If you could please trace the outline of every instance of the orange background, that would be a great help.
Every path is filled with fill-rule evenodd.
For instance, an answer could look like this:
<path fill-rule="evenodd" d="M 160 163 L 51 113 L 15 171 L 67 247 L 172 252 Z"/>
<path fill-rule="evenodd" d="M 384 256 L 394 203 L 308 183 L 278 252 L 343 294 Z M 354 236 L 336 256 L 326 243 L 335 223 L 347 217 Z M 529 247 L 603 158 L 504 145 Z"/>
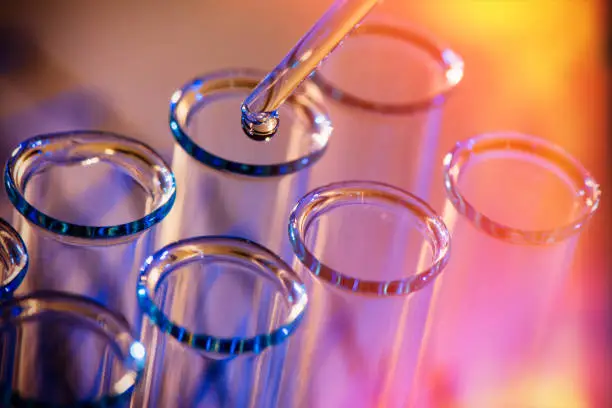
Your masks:
<path fill-rule="evenodd" d="M 604 246 L 609 222 L 606 158 L 604 38 L 604 2 L 592 0 L 388 0 L 379 8 L 423 27 L 448 43 L 465 59 L 466 75 L 447 105 L 440 144 L 443 152 L 454 142 L 477 133 L 510 129 L 545 137 L 564 147 L 585 165 L 603 185 L 603 206 L 583 235 L 568 295 L 565 325 L 552 329 L 569 338 L 563 349 L 555 352 L 554 369 L 544 378 L 526 378 L 524 391 L 538 407 L 575 408 L 609 406 L 606 402 L 610 380 L 606 338 L 607 310 L 606 275 L 609 269 Z M 197 74 L 228 66 L 273 67 L 332 2 L 328 0 L 290 0 L 110 1 L 65 1 L 38 2 L 36 7 L 20 3 L 0 11 L 0 28 L 10 27 L 12 35 L 3 35 L 0 77 L 0 153 L 3 161 L 14 144 L 36 133 L 86 127 L 97 127 L 122 132 L 148 142 L 169 159 L 173 143 L 167 128 L 168 100 L 174 89 Z M 2 197 L 1 215 L 10 219 L 8 201 Z"/>

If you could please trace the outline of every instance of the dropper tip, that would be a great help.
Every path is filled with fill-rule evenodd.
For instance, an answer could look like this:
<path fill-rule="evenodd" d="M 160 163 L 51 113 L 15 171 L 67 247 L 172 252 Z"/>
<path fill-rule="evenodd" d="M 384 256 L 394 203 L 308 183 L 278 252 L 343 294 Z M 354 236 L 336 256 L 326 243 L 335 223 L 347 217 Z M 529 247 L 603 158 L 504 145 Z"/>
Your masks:
<path fill-rule="evenodd" d="M 257 117 L 253 117 L 243 110 L 242 117 L 241 119 L 242 129 L 249 138 L 255 141 L 262 142 L 268 142 L 277 132 L 279 124 L 279 118 L 277 112 L 266 113 L 264 117 L 259 117 L 260 113 Z"/>

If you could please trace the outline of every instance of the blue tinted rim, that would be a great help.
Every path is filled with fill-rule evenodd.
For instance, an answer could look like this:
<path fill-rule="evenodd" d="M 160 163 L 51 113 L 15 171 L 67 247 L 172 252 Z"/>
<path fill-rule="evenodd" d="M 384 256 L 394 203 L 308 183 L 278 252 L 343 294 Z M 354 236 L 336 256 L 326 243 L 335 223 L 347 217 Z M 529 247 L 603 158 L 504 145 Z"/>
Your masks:
<path fill-rule="evenodd" d="M 29 266 L 29 258 L 26 245 L 18 232 L 8 223 L 4 220 L 0 218 L 0 230 L 1 230 L 7 233 L 11 241 L 12 251 L 22 258 L 20 260 L 20 265 L 15 265 L 16 270 L 9 274 L 9 278 L 5 281 L 0 283 L 0 300 L 11 297 L 23 281 L 27 273 Z"/>
<path fill-rule="evenodd" d="M 381 22 L 365 22 L 354 30 L 354 32 L 344 41 L 357 41 L 353 39 L 359 36 L 372 35 L 396 39 L 408 45 L 419 48 L 425 52 L 442 67 L 446 81 L 439 91 L 434 95 L 413 101 L 398 103 L 387 103 L 371 101 L 357 96 L 341 89 L 330 82 L 321 72 L 315 71 L 311 75 L 311 79 L 321 90 L 329 98 L 345 105 L 376 113 L 395 115 L 405 115 L 429 109 L 440 105 L 445 101 L 446 97 L 457 85 L 462 80 L 464 69 L 464 61 L 456 52 L 449 48 L 440 46 L 435 40 L 415 30 L 397 25 Z"/>
<path fill-rule="evenodd" d="M 319 280 L 342 290 L 363 295 L 382 297 L 405 296 L 415 292 L 430 284 L 445 269 L 450 257 L 450 234 L 444 222 L 427 203 L 418 197 L 391 185 L 379 182 L 354 180 L 332 183 L 318 188 L 308 193 L 299 201 L 291 212 L 288 227 L 289 238 L 295 254 L 302 264 Z M 401 206 L 406 212 L 414 215 L 429 234 L 428 238 L 433 252 L 433 259 L 429 266 L 417 272 L 408 271 L 409 278 L 393 280 L 368 280 L 355 278 L 346 272 L 335 269 L 321 261 L 306 245 L 307 231 L 315 220 L 332 208 L 353 205 L 371 204 L 375 202 L 382 205 L 392 205 Z"/>
<path fill-rule="evenodd" d="M 230 236 L 201 236 L 177 241 L 164 247 L 148 257 L 141 269 L 137 286 L 137 298 L 144 313 L 161 332 L 167 333 L 181 343 L 197 350 L 232 357 L 248 354 L 260 354 L 268 348 L 282 343 L 297 330 L 305 313 L 308 300 L 304 283 L 286 263 L 268 249 L 248 239 Z M 286 287 L 291 286 L 290 290 L 295 296 L 289 295 L 289 315 L 283 324 L 274 330 L 250 337 L 219 337 L 205 333 L 195 333 L 171 320 L 154 302 L 151 286 L 156 290 L 163 280 L 163 276 L 172 272 L 181 262 L 174 253 L 187 249 L 196 251 L 199 257 L 204 257 L 213 246 L 223 247 L 233 256 L 245 259 L 254 257 L 276 278 Z M 163 272 L 156 275 L 156 281 L 150 281 L 149 275 L 157 268 L 163 268 Z M 274 270 L 282 272 L 284 279 L 278 278 Z M 170 261 L 165 266 L 162 262 L 169 257 Z"/>
<path fill-rule="evenodd" d="M 42 290 L 13 298 L 0 305 L 0 325 L 3 320 L 18 317 L 23 311 L 31 309 L 27 304 L 34 302 L 38 307 L 35 314 L 47 311 L 53 311 L 57 313 L 67 313 L 90 320 L 101 320 L 99 326 L 106 331 L 110 341 L 114 341 L 121 354 L 122 362 L 129 374 L 116 381 L 112 386 L 121 386 L 125 391 L 106 394 L 96 399 L 76 401 L 68 404 L 54 404 L 38 399 L 24 397 L 10 386 L 0 386 L 0 407 L 8 406 L 16 408 L 46 407 L 61 408 L 100 408 L 120 406 L 131 398 L 133 392 L 141 377 L 144 367 L 146 352 L 143 345 L 132 336 L 130 325 L 123 316 L 109 309 L 95 300 L 80 295 L 50 290 Z M 132 378 L 129 385 L 125 386 L 122 382 L 126 378 Z M 116 332 L 108 333 L 109 321 Z M 139 354 L 134 353 L 135 345 L 140 350 Z M 56 309 L 52 308 L 54 304 L 60 306 Z M 106 327 L 101 323 L 106 322 Z"/>
<path fill-rule="evenodd" d="M 300 158 L 282 163 L 268 164 L 263 165 L 233 161 L 214 154 L 200 146 L 193 140 L 181 126 L 177 115 L 176 110 L 184 95 L 194 87 L 199 86 L 209 81 L 228 81 L 224 87 L 216 87 L 214 91 L 238 89 L 250 90 L 265 76 L 266 72 L 253 69 L 231 69 L 219 71 L 193 79 L 173 94 L 170 104 L 169 126 L 176 141 L 190 156 L 207 166 L 217 170 L 245 176 L 262 178 L 282 176 L 295 173 L 316 163 L 323 155 L 327 148 L 327 143 L 320 149 Z M 318 102 L 308 99 L 310 105 L 305 107 L 313 112 L 312 123 L 313 133 L 331 132 L 331 121 Z M 291 96 L 286 103 L 291 104 L 300 104 Z M 200 109 L 199 105 L 195 102 L 190 109 Z M 304 89 L 308 89 L 308 83 L 303 85 Z M 233 80 L 234 77 L 243 81 Z M 243 132 L 238 126 L 237 131 Z M 309 83 L 312 90 L 313 84 Z M 283 137 L 282 134 L 275 137 Z M 302 98 L 307 95 L 301 94 Z"/>
<path fill-rule="evenodd" d="M 14 150 L 5 167 L 4 176 L 5 188 L 10 201 L 20 214 L 33 224 L 45 230 L 58 235 L 93 240 L 113 239 L 134 236 L 152 227 L 164 219 L 173 206 L 176 196 L 176 184 L 170 166 L 151 148 L 147 145 L 128 137 L 109 132 L 93 130 L 81 130 L 77 131 L 63 132 L 46 134 L 33 137 L 24 141 Z M 75 224 L 57 219 L 39 210 L 29 203 L 17 187 L 13 173 L 15 167 L 21 156 L 31 148 L 36 148 L 50 142 L 76 136 L 85 137 L 94 135 L 114 142 L 136 147 L 166 169 L 168 175 L 171 179 L 172 193 L 164 203 L 148 214 L 141 218 L 132 222 L 107 226 L 91 226 Z"/>

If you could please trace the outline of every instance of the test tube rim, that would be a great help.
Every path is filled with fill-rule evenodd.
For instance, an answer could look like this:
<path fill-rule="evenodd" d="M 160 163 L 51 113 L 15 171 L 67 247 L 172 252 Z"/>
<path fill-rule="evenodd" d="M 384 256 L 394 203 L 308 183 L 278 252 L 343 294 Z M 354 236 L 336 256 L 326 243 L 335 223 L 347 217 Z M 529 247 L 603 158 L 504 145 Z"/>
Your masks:
<path fill-rule="evenodd" d="M 447 197 L 457 212 L 466 218 L 477 229 L 493 237 L 510 243 L 522 245 L 550 245 L 564 240 L 578 233 L 589 219 L 594 215 L 600 203 L 601 191 L 599 185 L 584 166 L 565 150 L 556 144 L 544 138 L 515 131 L 497 131 L 480 134 L 459 142 L 445 155 L 443 162 L 443 177 Z M 527 230 L 512 227 L 496 221 L 481 212 L 471 204 L 469 200 L 463 195 L 459 186 L 459 182 L 462 167 L 469 161 L 472 154 L 496 152 L 511 151 L 535 156 L 544 161 L 553 165 L 569 179 L 576 183 L 576 188 L 580 183 L 583 193 L 581 216 L 576 217 L 572 222 L 554 228 L 543 230 Z"/>
<path fill-rule="evenodd" d="M 461 56 L 451 49 L 442 45 L 433 37 L 409 25 L 390 22 L 373 20 L 362 22 L 345 41 L 350 41 L 354 38 L 367 35 L 375 35 L 402 41 L 409 45 L 420 48 L 437 61 L 447 77 L 446 84 L 435 94 L 412 101 L 397 103 L 389 103 L 372 101 L 343 90 L 327 79 L 324 74 L 319 71 L 313 71 L 311 79 L 321 90 L 326 96 L 340 104 L 375 113 L 393 115 L 408 115 L 442 105 L 448 96 L 462 80 L 464 73 L 464 62 Z M 456 73 L 459 80 L 453 81 L 448 80 L 448 72 Z"/>
<path fill-rule="evenodd" d="M 307 80 L 301 85 L 301 91 L 289 97 L 285 103 L 297 105 L 306 110 L 312 118 L 311 123 L 312 133 L 322 135 L 320 146 L 309 154 L 284 162 L 265 164 L 244 163 L 222 157 L 204 148 L 191 138 L 187 130 L 183 128 L 181 116 L 177 112 L 185 94 L 195 86 L 214 81 L 221 82 L 212 90 L 217 92 L 221 89 L 227 91 L 243 90 L 248 91 L 255 87 L 266 74 L 265 71 L 252 68 L 228 68 L 220 70 L 213 71 L 195 78 L 185 84 L 173 93 L 170 104 L 169 124 L 172 135 L 179 146 L 190 156 L 206 166 L 215 170 L 240 176 L 260 178 L 281 177 L 296 173 L 315 164 L 323 155 L 327 148 L 332 129 L 332 125 L 327 112 L 322 102 L 317 100 L 314 94 L 318 89 L 311 81 Z M 199 105 L 195 103 L 189 106 L 189 113 L 185 113 L 185 118 L 192 114 L 191 109 L 202 109 Z M 243 130 L 237 125 L 237 133 L 245 137 Z M 250 86 L 245 86 L 244 81 L 248 82 Z M 284 136 L 277 134 L 275 138 Z"/>
<path fill-rule="evenodd" d="M 285 341 L 297 330 L 307 309 L 308 299 L 304 283 L 293 269 L 279 257 L 267 248 L 251 240 L 233 236 L 199 236 L 176 241 L 160 249 L 146 259 L 140 271 L 136 289 L 137 298 L 142 311 L 160 331 L 169 334 L 181 343 L 201 352 L 229 357 L 260 354 L 269 348 Z M 276 328 L 268 332 L 249 337 L 223 337 L 202 333 L 196 333 L 170 319 L 155 303 L 153 295 L 165 277 L 186 263 L 174 253 L 189 249 L 194 262 L 202 259 L 208 254 L 212 254 L 215 246 L 229 251 L 234 256 L 247 257 L 263 263 L 261 267 L 271 272 L 271 279 L 277 279 L 288 292 L 286 300 L 289 308 L 285 321 Z M 167 265 L 163 262 L 167 258 Z M 278 276 L 282 273 L 283 277 Z"/>
<path fill-rule="evenodd" d="M 126 242 L 134 239 L 163 220 L 172 208 L 176 198 L 176 182 L 171 168 L 159 154 L 148 145 L 135 139 L 112 132 L 97 130 L 73 130 L 36 135 L 29 138 L 19 144 L 7 161 L 4 173 L 4 183 L 9 199 L 15 208 L 27 221 L 53 237 L 67 244 L 112 245 Z M 16 172 L 24 157 L 37 151 L 44 151 L 44 147 L 73 138 L 88 140 L 79 144 L 101 145 L 107 143 L 114 147 L 120 147 L 132 153 L 153 169 L 157 180 L 155 184 L 159 186 L 158 203 L 151 211 L 138 219 L 125 223 L 113 225 L 82 225 L 58 219 L 38 209 L 27 201 L 23 191 L 26 183 L 19 182 Z M 113 162 L 117 166 L 124 166 L 120 163 Z"/>
<path fill-rule="evenodd" d="M 11 259 L 6 262 L 10 265 L 7 278 L 0 282 L 0 300 L 10 297 L 17 289 L 26 276 L 29 265 L 29 255 L 25 244 L 20 234 L 7 222 L 0 217 L 0 233 L 2 236 L 2 241 L 6 241 L 10 248 L 6 248 L 11 258 L 17 258 L 16 260 Z M 11 256 L 12 253 L 16 256 Z"/>
<path fill-rule="evenodd" d="M 102 304 L 90 298 L 81 295 L 65 292 L 50 290 L 41 290 L 15 297 L 0 304 L 0 327 L 16 319 L 25 322 L 43 313 L 66 314 L 73 318 L 81 318 L 92 327 L 100 330 L 101 334 L 111 342 L 125 370 L 125 374 L 111 386 L 112 391 L 108 394 L 94 400 L 76 402 L 77 406 L 100 407 L 109 407 L 127 400 L 140 380 L 145 365 L 146 353 L 144 346 L 133 335 L 130 325 L 123 316 L 109 309 Z M 35 399 L 26 398 L 14 393 L 13 389 L 3 390 L 9 393 L 10 400 L 16 407 L 27 406 L 46 406 L 46 402 Z M 33 312 L 20 318 L 24 313 L 29 311 Z M 1 396 L 7 398 L 6 394 Z M 34 304 L 34 308 L 29 304 Z"/>
<path fill-rule="evenodd" d="M 446 266 L 450 257 L 451 243 L 450 234 L 445 224 L 429 204 L 415 195 L 387 183 L 364 180 L 349 180 L 325 185 L 311 191 L 299 200 L 291 212 L 288 227 L 289 238 L 295 255 L 314 277 L 341 290 L 367 296 L 383 297 L 406 296 L 419 290 L 433 282 Z M 325 214 L 325 207 L 341 200 L 349 201 L 337 205 L 361 205 L 365 196 L 371 199 L 378 200 L 382 203 L 400 205 L 417 217 L 427 231 L 433 253 L 433 259 L 430 266 L 411 275 L 407 278 L 391 280 L 362 280 L 336 270 L 318 259 L 306 244 L 306 235 L 311 223 L 320 215 Z"/>

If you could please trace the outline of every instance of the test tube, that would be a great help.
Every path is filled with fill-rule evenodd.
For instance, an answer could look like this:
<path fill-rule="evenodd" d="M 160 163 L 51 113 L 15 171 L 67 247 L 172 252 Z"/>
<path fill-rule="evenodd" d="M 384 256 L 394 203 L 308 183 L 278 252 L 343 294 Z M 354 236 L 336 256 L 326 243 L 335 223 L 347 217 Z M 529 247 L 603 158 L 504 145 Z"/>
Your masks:
<path fill-rule="evenodd" d="M 23 280 L 27 272 L 29 263 L 28 254 L 25 244 L 17 231 L 9 224 L 4 220 L 0 218 L 0 302 L 11 297 L 13 293 L 19 286 Z"/>
<path fill-rule="evenodd" d="M 419 352 L 434 281 L 444 268 L 450 253 L 449 235 L 442 221 L 426 203 L 412 194 L 383 183 L 366 181 L 348 181 L 326 185 L 311 191 L 298 202 L 290 215 L 289 232 L 296 256 L 301 262 L 309 299 L 309 308 L 299 332 L 289 342 L 278 407 L 351 407 L 360 408 L 383 407 L 405 407 L 411 392 L 411 386 Z"/>
<path fill-rule="evenodd" d="M 37 291 L 24 296 L 19 296 L 0 304 L 0 342 L 11 338 L 14 354 L 29 357 L 15 360 L 10 366 L 4 359 L 0 362 L 0 407 L 125 407 L 144 366 L 145 353 L 144 346 L 133 338 L 128 321 L 94 301 L 78 295 L 52 291 Z M 55 336 L 39 336 L 43 324 L 52 326 Z M 68 344 L 70 352 L 62 355 L 62 360 L 49 359 L 50 355 L 64 349 Z M 68 368 L 78 367 L 78 372 Z"/>
<path fill-rule="evenodd" d="M 443 277 L 436 285 L 426 350 L 421 364 L 422 396 L 416 406 L 490 407 L 503 405 L 501 397 L 511 391 L 506 387 L 531 369 L 530 362 L 551 344 L 552 339 L 547 337 L 547 316 L 561 295 L 571 267 L 577 239 L 599 204 L 600 192 L 597 183 L 582 165 L 561 148 L 542 138 L 514 132 L 499 132 L 479 135 L 459 143 L 444 157 L 444 180 L 447 196 L 443 217 L 451 232 L 453 243 L 453 256 Z"/>
<path fill-rule="evenodd" d="M 74 131 L 36 136 L 21 143 L 12 153 L 5 168 L 5 186 L 10 200 L 15 208 L 15 225 L 27 246 L 30 257 L 30 270 L 16 293 L 25 294 L 40 290 L 52 290 L 79 294 L 96 300 L 110 309 L 122 315 L 138 330 L 142 315 L 134 294 L 139 268 L 146 256 L 152 252 L 154 227 L 168 212 L 172 206 L 175 194 L 174 179 L 170 169 L 156 153 L 144 144 L 123 136 L 99 131 Z M 69 365 L 73 346 L 62 341 L 63 337 L 52 322 L 44 319 L 37 326 L 37 330 L 25 332 L 31 352 L 17 356 L 21 363 L 20 376 L 31 379 L 35 374 L 28 371 L 37 368 L 36 356 L 44 352 L 47 366 L 61 366 L 72 376 L 77 376 L 81 367 Z M 57 393 L 68 397 L 73 394 L 70 384 L 58 384 Z M 40 348 L 49 342 L 57 345 L 53 352 Z"/>
<path fill-rule="evenodd" d="M 13 294 L 23 280 L 27 271 L 29 262 L 27 250 L 23 241 L 19 234 L 12 226 L 2 219 L 0 219 L 0 304 L 5 301 L 12 298 Z M 15 346 L 17 339 L 17 334 L 15 330 L 7 330 L 0 335 L 0 382 L 4 373 L 10 372 L 15 363 Z"/>
<path fill-rule="evenodd" d="M 178 185 L 176 207 L 162 225 L 162 245 L 187 237 L 203 235 L 232 235 L 250 239 L 263 245 L 290 262 L 292 258 L 292 251 L 286 235 L 286 222 L 290 209 L 307 188 L 310 167 L 319 160 L 326 150 L 331 132 L 331 124 L 321 103 L 321 96 L 316 87 L 308 80 L 280 107 L 283 117 L 278 136 L 264 143 L 246 138 L 235 115 L 243 100 L 263 76 L 264 72 L 248 69 L 232 69 L 209 73 L 188 83 L 174 94 L 171 100 L 170 127 L 176 141 L 172 163 Z"/>
<path fill-rule="evenodd" d="M 30 270 L 19 291 L 24 294 L 37 290 L 59 290 L 85 295 L 97 300 L 125 316 L 133 324 L 141 322 L 140 314 L 134 292 L 139 268 L 146 256 L 152 252 L 153 227 L 166 216 L 174 202 L 175 186 L 173 174 L 161 157 L 147 146 L 133 139 L 102 131 L 73 131 L 36 136 L 24 141 L 14 150 L 5 167 L 5 186 L 10 200 L 15 208 L 15 224 L 28 248 L 31 257 Z"/>
<path fill-rule="evenodd" d="M 166 407 L 187 408 L 241 407 L 245 408 L 274 407 L 278 394 L 279 379 L 284 361 L 284 344 L 299 326 L 308 304 L 308 299 L 303 283 L 292 269 L 276 255 L 254 242 L 239 238 L 216 236 L 206 236 L 187 239 L 170 244 L 149 257 L 142 268 L 137 291 L 139 300 L 145 314 L 141 339 L 149 351 L 144 377 L 134 397 L 132 408 Z"/>
<path fill-rule="evenodd" d="M 463 76 L 463 61 L 458 54 L 427 33 L 403 21 L 378 13 L 371 13 L 326 60 L 313 75 L 312 79 L 323 92 L 334 127 L 334 140 L 325 156 L 314 170 L 312 177 L 320 183 L 359 179 L 385 182 L 411 192 L 428 200 L 435 168 L 439 131 L 446 96 L 459 84 Z"/>

